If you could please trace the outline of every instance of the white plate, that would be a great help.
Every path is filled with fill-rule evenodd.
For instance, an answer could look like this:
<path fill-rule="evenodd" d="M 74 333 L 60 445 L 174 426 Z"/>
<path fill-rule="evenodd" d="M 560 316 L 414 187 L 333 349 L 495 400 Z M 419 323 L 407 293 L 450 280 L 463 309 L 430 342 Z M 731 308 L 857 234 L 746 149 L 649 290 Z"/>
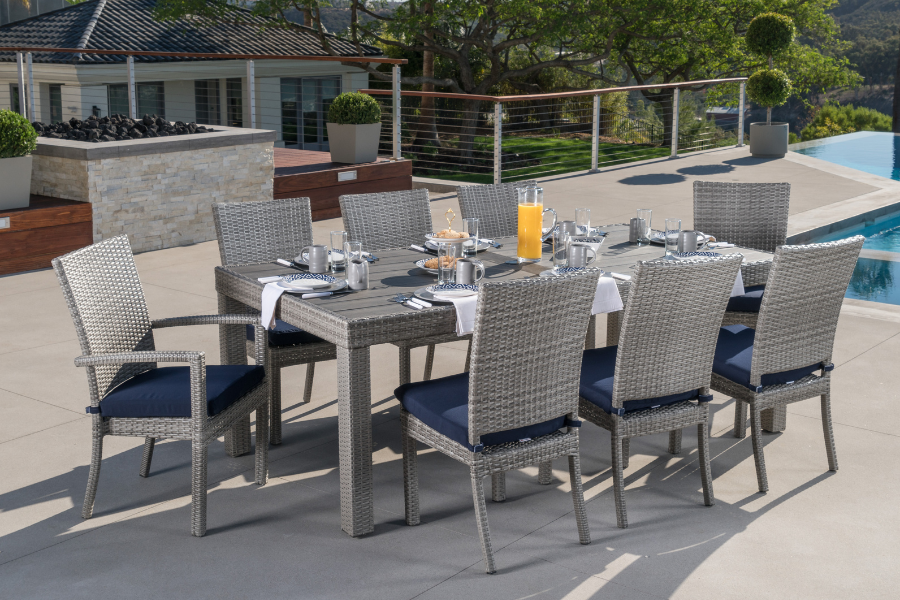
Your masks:
<path fill-rule="evenodd" d="M 650 242 L 656 244 L 665 245 L 665 236 L 663 231 L 655 230 L 651 230 L 650 238 Z M 710 240 L 710 236 L 703 234 L 701 240 L 700 245 Z"/>
<path fill-rule="evenodd" d="M 428 286 L 426 290 L 435 296 L 439 296 L 451 298 L 460 298 L 474 295 L 478 293 L 478 285 L 449 284 L 445 284 L 441 285 Z"/>
<path fill-rule="evenodd" d="M 483 241 L 477 241 L 476 252 L 481 252 L 488 249 L 491 245 L 487 242 Z M 435 242 L 430 240 L 425 243 L 425 247 L 433 250 L 437 250 L 437 246 Z M 464 242 L 467 240 L 460 240 Z M 470 241 L 473 238 L 469 238 Z"/>
<path fill-rule="evenodd" d="M 470 236 L 463 238 L 444 238 L 436 237 L 435 232 L 431 232 L 426 234 L 425 233 L 426 243 L 432 241 L 450 243 L 461 243 L 474 239 Z"/>
<path fill-rule="evenodd" d="M 333 283 L 329 284 L 325 287 L 321 287 L 314 289 L 307 289 L 287 286 L 281 281 L 277 282 L 277 285 L 285 290 L 285 293 L 292 293 L 299 294 L 319 292 L 332 292 L 341 290 L 347 287 L 349 283 L 344 279 L 336 279 Z"/>
<path fill-rule="evenodd" d="M 317 289 L 330 286 L 338 279 L 332 276 L 324 274 L 304 273 L 297 273 L 283 277 L 282 280 L 283 287 L 296 289 L 307 290 Z"/>

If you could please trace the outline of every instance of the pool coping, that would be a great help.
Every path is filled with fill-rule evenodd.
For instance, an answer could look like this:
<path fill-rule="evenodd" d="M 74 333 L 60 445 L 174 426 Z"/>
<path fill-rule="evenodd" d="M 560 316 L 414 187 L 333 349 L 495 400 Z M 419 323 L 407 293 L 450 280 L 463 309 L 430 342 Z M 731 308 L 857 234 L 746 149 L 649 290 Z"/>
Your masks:
<path fill-rule="evenodd" d="M 857 138 L 868 137 L 875 134 L 893 133 L 891 132 L 859 131 L 845 134 L 790 144 L 787 149 L 790 151 L 795 151 L 812 147 L 837 143 L 849 138 Z M 900 134 L 894 133 L 895 136 Z"/>
<path fill-rule="evenodd" d="M 841 310 L 841 315 L 853 316 L 892 322 L 896 323 L 900 323 L 900 305 L 849 298 L 844 298 Z"/>

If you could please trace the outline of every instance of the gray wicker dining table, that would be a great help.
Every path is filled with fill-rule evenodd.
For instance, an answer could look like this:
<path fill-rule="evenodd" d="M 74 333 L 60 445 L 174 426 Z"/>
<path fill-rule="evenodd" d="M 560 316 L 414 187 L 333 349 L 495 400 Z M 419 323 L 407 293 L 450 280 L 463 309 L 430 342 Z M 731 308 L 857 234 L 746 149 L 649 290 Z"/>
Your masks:
<path fill-rule="evenodd" d="M 298 295 L 284 294 L 276 310 L 275 317 L 337 345 L 339 451 L 341 528 L 352 537 L 374 532 L 370 356 L 371 346 L 455 331 L 456 318 L 453 304 L 435 304 L 431 309 L 415 310 L 389 300 L 399 293 L 411 296 L 416 289 L 435 283 L 435 277 L 417 268 L 414 263 L 423 257 L 421 253 L 405 248 L 377 251 L 379 260 L 370 264 L 369 290 L 303 300 Z M 259 277 L 297 273 L 294 269 L 274 263 L 215 268 L 215 283 L 220 314 L 258 312 L 261 308 L 261 295 L 264 285 L 258 281 Z M 628 243 L 628 225 L 601 226 L 607 235 L 595 264 L 606 271 L 630 275 L 637 261 L 658 258 L 664 254 L 661 245 L 639 246 Z M 517 252 L 516 237 L 497 239 L 504 247 L 480 252 L 478 257 L 486 266 L 486 282 L 535 276 L 550 267 L 549 249 L 540 263 L 513 265 L 507 263 Z M 220 330 L 221 364 L 246 364 L 245 326 L 221 325 Z M 251 446 L 249 418 L 232 428 L 226 436 L 226 450 L 232 457 L 249 452 Z M 721 254 L 743 253 L 745 264 L 771 262 L 772 254 L 744 248 L 720 249 Z M 621 295 L 626 299 L 630 286 L 627 281 L 617 280 Z M 595 346 L 592 326 L 585 341 L 588 347 Z"/>

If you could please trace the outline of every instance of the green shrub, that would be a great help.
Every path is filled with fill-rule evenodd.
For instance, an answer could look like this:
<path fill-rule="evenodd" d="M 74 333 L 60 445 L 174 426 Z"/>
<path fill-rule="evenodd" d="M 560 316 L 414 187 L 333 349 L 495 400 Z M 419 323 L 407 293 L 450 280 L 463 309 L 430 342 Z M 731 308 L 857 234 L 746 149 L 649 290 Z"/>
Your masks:
<path fill-rule="evenodd" d="M 788 143 L 791 144 L 800 143 L 801 139 L 798 135 L 793 132 L 789 132 L 788 139 Z"/>
<path fill-rule="evenodd" d="M 0 159 L 26 156 L 32 153 L 36 147 L 37 132 L 24 116 L 10 110 L 0 109 Z"/>
<path fill-rule="evenodd" d="M 331 103 L 328 113 L 328 122 L 338 124 L 367 124 L 380 123 L 382 113 L 381 108 L 377 101 L 369 95 L 357 92 L 339 94 Z"/>
<path fill-rule="evenodd" d="M 801 132 L 801 139 L 805 141 L 840 135 L 857 131 L 883 131 L 888 132 L 892 130 L 892 118 L 887 115 L 866 107 L 855 107 L 851 104 L 841 106 L 835 103 L 829 103 L 820 109 L 812 120 Z"/>
<path fill-rule="evenodd" d="M 794 34 L 794 28 L 792 18 L 775 13 L 763 13 L 754 18 L 748 27 L 745 37 L 748 49 L 752 53 L 762 56 L 768 57 L 779 54 L 787 49 L 793 40 Z"/>
<path fill-rule="evenodd" d="M 751 100 L 768 108 L 783 105 L 791 95 L 791 82 L 785 73 L 777 69 L 765 69 L 752 74 L 747 82 L 746 91 Z"/>

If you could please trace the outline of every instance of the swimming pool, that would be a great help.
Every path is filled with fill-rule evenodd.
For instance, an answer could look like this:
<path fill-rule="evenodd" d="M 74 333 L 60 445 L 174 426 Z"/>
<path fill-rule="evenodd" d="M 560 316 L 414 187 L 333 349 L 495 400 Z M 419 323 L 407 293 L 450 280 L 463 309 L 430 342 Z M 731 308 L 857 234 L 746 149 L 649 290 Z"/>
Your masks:
<path fill-rule="evenodd" d="M 881 132 L 857 132 L 796 145 L 795 152 L 847 167 L 895 180 L 900 181 L 900 134 Z"/>

